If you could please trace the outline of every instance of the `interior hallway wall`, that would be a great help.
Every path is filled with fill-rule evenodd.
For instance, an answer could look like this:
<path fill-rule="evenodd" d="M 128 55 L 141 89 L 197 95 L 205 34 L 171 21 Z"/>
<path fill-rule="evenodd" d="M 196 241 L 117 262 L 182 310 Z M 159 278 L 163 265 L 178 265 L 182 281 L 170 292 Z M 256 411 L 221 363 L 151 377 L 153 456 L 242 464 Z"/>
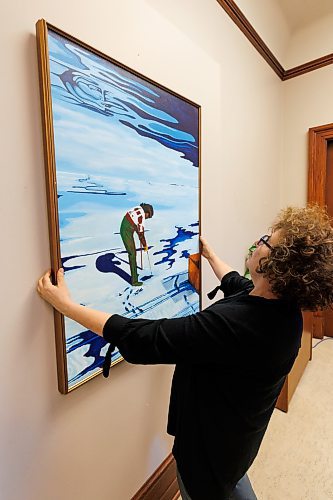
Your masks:
<path fill-rule="evenodd" d="M 289 46 L 291 35 L 291 30 L 286 18 L 283 10 L 278 0 L 236 0 L 237 5 L 250 23 L 283 67 L 286 67 L 286 59 L 288 55 Z"/>
<path fill-rule="evenodd" d="M 333 53 L 333 35 L 332 30 L 333 14 L 325 15 L 314 22 L 312 22 L 295 31 L 290 38 L 288 46 L 286 61 L 286 68 L 291 68 L 304 63 L 329 54 Z"/>
<path fill-rule="evenodd" d="M 2 143 L 2 171 L 0 205 L 2 225 L 1 259 L 3 284 L 1 326 L 2 335 L 0 453 L 0 487 L 2 500 L 128 500 L 170 452 L 173 440 L 165 433 L 169 391 L 173 367 L 164 366 L 144 367 L 121 363 L 113 369 L 109 380 L 98 377 L 67 396 L 60 395 L 57 390 L 53 319 L 52 309 L 40 299 L 35 291 L 36 280 L 49 266 L 49 252 L 35 31 L 35 21 L 42 18 L 138 71 L 202 105 L 202 231 L 219 253 L 237 269 L 243 271 L 243 258 L 247 248 L 260 233 L 265 232 L 279 206 L 280 160 L 280 143 L 282 120 L 282 92 L 280 80 L 214 0 L 122 0 L 68 1 L 31 0 L 27 3 L 5 2 L 2 9 L 2 71 L 3 96 L 1 117 Z M 204 292 L 217 283 L 204 264 Z"/>
<path fill-rule="evenodd" d="M 283 138 L 283 157 L 281 181 L 281 197 L 280 204 L 284 206 L 290 204 L 301 206 L 305 204 L 307 200 L 308 158 L 308 132 L 309 128 L 331 123 L 333 122 L 333 97 L 332 93 L 333 79 L 333 66 L 331 65 L 284 82 L 283 81 L 284 115 Z"/>
<path fill-rule="evenodd" d="M 333 77 L 333 66 L 330 65 L 320 69 L 283 82 L 283 103 L 284 115 L 282 149 L 283 153 L 281 184 L 281 198 L 280 203 L 284 205 L 291 204 L 302 205 L 306 203 L 307 197 L 308 157 L 308 129 L 333 122 L 333 97 L 332 93 Z M 333 16 L 324 16 L 323 18 L 297 31 L 291 39 L 288 49 L 288 67 L 290 67 L 333 52 L 333 33 L 331 27 Z"/>

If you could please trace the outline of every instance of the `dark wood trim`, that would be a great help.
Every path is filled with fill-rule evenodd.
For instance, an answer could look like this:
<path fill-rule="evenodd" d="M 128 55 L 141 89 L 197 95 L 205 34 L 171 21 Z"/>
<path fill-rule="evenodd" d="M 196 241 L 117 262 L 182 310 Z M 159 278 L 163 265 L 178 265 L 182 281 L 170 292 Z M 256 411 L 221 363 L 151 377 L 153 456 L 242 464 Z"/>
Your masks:
<path fill-rule="evenodd" d="M 175 500 L 179 494 L 179 489 L 176 474 L 176 463 L 171 453 L 162 463 L 132 498 L 131 500 Z"/>
<path fill-rule="evenodd" d="M 305 63 L 296 67 L 284 71 L 283 80 L 287 80 L 301 75 L 318 69 L 333 63 L 333 54 L 329 54 L 319 58 Z"/>
<path fill-rule="evenodd" d="M 278 398 L 274 407 L 285 412 L 289 411 L 288 410 L 288 376 L 287 376 Z"/>
<path fill-rule="evenodd" d="M 48 222 L 50 237 L 50 253 L 52 273 L 52 282 L 56 283 L 56 273 L 61 266 L 60 248 L 57 242 L 60 241 L 59 231 L 58 210 L 58 205 L 56 189 L 55 151 L 52 112 L 50 73 L 48 53 L 48 46 L 47 25 L 44 20 L 39 20 L 36 24 L 37 54 L 38 58 L 39 81 L 41 105 L 45 171 L 47 198 L 48 218 Z M 54 318 L 55 330 L 57 334 L 55 337 L 58 381 L 58 389 L 63 394 L 68 393 L 68 383 L 67 368 L 65 346 L 64 317 L 58 311 L 54 310 Z"/>
<path fill-rule="evenodd" d="M 290 402 L 305 369 L 312 356 L 312 340 L 313 318 L 313 314 L 307 311 L 303 313 L 303 332 L 301 342 L 301 346 L 294 364 L 291 371 L 287 376 L 277 401 L 275 407 L 285 412 L 288 412 Z"/>
<path fill-rule="evenodd" d="M 327 147 L 327 141 L 333 139 L 333 123 L 321 126 L 309 128 L 309 159 L 308 182 L 308 201 L 311 203 L 316 203 L 323 207 L 325 203 L 326 167 Z"/>
<path fill-rule="evenodd" d="M 259 35 L 233 0 L 217 0 L 218 2 L 248 39 L 256 49 L 266 61 L 272 68 L 282 81 L 284 73 L 284 69 L 277 59 Z"/>
<path fill-rule="evenodd" d="M 333 123 L 315 127 L 309 129 L 309 159 L 308 182 L 308 202 L 317 204 L 321 206 L 326 206 L 326 197 L 325 195 L 326 183 L 327 141 L 333 139 Z M 316 338 L 323 338 L 324 334 L 324 312 L 318 311 L 313 313 L 313 336 Z"/>
<path fill-rule="evenodd" d="M 290 79 L 315 70 L 331 64 L 333 63 L 333 53 L 323 56 L 287 70 L 286 71 L 274 55 L 237 5 L 234 0 L 217 0 L 220 5 L 243 33 L 280 78 L 283 81 Z"/>

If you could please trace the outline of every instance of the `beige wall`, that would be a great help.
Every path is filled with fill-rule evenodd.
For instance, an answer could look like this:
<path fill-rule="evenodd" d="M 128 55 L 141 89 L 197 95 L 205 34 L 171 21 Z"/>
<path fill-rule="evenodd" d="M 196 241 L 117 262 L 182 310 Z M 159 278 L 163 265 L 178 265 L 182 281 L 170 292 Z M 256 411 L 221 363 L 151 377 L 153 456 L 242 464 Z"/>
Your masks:
<path fill-rule="evenodd" d="M 285 67 L 285 63 L 287 56 L 291 34 L 291 30 L 288 24 L 284 13 L 279 4 L 279 0 L 237 0 L 236 3 L 245 16 L 271 51 L 281 64 Z"/>
<path fill-rule="evenodd" d="M 27 3 L 5 2 L 2 8 L 2 111 L 1 115 L 2 145 L 2 171 L 0 204 L 2 225 L 2 313 L 1 317 L 2 347 L 0 486 L 1 500 L 128 500 L 171 450 L 172 440 L 165 432 L 172 367 L 157 366 L 153 367 L 132 366 L 123 362 L 113 369 L 109 380 L 98 377 L 67 396 L 60 395 L 57 390 L 53 322 L 52 310 L 35 294 L 35 280 L 49 267 L 49 251 L 34 22 L 41 17 L 118 60 L 202 105 L 202 231 L 225 259 L 241 270 L 246 248 L 270 223 L 279 205 L 280 165 L 280 143 L 282 120 L 282 83 L 214 0 L 122 0 L 69 1 L 31 0 Z M 205 265 L 204 272 L 204 292 L 216 283 Z"/>
<path fill-rule="evenodd" d="M 290 38 L 286 58 L 286 68 L 291 68 L 304 63 L 331 53 L 333 53 L 333 32 L 332 28 L 333 22 L 333 13 L 330 15 L 326 15 L 316 21 L 296 30 Z"/>
<path fill-rule="evenodd" d="M 280 0 L 236 0 L 237 5 L 272 52 L 285 69 L 289 69 L 299 65 L 328 54 L 333 53 L 333 32 L 332 28 L 333 20 L 333 13 L 323 15 L 318 20 L 300 21 L 301 27 L 295 27 L 289 18 L 285 6 L 282 9 Z M 302 0 L 299 0 L 299 5 L 301 9 Z M 306 12 L 311 8 L 307 5 Z M 291 4 L 296 0 L 289 0 Z M 289 10 L 294 11 L 294 7 Z"/>
<path fill-rule="evenodd" d="M 288 204 L 305 205 L 307 198 L 308 145 L 308 128 L 333 123 L 333 97 L 332 93 L 333 81 L 333 66 L 331 65 L 287 81 L 283 82 L 284 105 L 283 148 L 283 157 L 281 183 L 281 198 L 280 203 L 283 207 Z"/>

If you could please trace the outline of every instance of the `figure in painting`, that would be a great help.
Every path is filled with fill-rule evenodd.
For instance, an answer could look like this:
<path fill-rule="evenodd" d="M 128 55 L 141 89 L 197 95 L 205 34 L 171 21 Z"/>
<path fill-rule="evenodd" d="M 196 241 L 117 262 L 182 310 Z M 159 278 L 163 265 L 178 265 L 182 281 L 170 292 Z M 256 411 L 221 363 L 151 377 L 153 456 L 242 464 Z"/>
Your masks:
<path fill-rule="evenodd" d="M 140 241 L 141 249 L 143 248 L 147 253 L 148 247 L 145 237 L 145 220 L 150 218 L 154 215 L 153 205 L 142 203 L 139 205 L 126 212 L 121 223 L 120 234 L 125 247 L 128 254 L 131 274 L 131 282 L 132 286 L 140 286 L 144 283 L 138 281 L 138 276 L 136 256 L 136 247 L 134 237 L 134 232 L 136 232 Z"/>

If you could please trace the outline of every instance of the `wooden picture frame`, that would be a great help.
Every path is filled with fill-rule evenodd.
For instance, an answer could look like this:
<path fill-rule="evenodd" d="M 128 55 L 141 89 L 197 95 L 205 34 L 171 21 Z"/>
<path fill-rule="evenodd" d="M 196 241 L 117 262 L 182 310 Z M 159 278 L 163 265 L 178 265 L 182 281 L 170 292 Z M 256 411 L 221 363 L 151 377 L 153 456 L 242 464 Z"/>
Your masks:
<path fill-rule="evenodd" d="M 200 223 L 200 106 L 133 70 L 41 19 L 36 23 L 49 228 L 51 263 L 53 280 L 59 267 L 64 267 L 66 280 L 75 301 L 93 308 L 134 318 L 177 317 L 195 312 L 201 308 L 199 243 Z M 101 373 L 107 345 L 103 339 L 55 312 L 55 325 L 58 384 L 60 392 L 66 394 Z M 120 353 L 115 351 L 112 358 L 113 365 L 122 360 Z"/>

